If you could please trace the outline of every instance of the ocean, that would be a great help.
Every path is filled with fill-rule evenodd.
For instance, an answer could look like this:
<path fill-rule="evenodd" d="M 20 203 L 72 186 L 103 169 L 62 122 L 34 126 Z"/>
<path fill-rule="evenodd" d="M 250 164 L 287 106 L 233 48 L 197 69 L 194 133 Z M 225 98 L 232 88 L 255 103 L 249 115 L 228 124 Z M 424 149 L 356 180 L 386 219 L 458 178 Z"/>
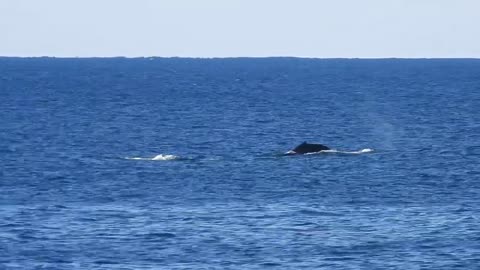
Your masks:
<path fill-rule="evenodd" d="M 270 58 L 197 59 L 185 58 L 63 58 L 0 58 L 0 269 L 480 269 L 480 59 L 326 59 Z M 304 141 L 324 144 L 334 150 L 309 155 L 287 156 L 282 155 Z"/>

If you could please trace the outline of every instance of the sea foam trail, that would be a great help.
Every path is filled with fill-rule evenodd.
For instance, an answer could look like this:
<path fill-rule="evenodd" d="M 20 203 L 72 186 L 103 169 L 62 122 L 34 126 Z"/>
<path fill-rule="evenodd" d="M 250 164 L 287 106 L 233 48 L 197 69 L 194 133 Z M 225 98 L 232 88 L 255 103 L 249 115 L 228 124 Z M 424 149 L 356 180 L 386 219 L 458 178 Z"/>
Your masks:
<path fill-rule="evenodd" d="M 357 151 L 344 151 L 332 149 L 330 150 L 325 150 L 317 152 L 311 153 L 307 153 L 306 155 L 318 154 L 327 153 L 331 153 L 348 154 L 361 154 L 374 152 L 374 149 L 369 148 L 365 148 Z"/>
<path fill-rule="evenodd" d="M 124 159 L 133 160 L 142 160 L 159 161 L 166 161 L 177 160 L 181 158 L 179 157 L 174 155 L 164 154 L 160 154 L 153 157 L 127 157 Z"/>
<path fill-rule="evenodd" d="M 374 149 L 369 148 L 365 148 L 357 151 L 349 151 L 331 150 L 327 150 L 323 152 L 331 153 L 335 153 L 352 154 L 358 154 L 369 153 L 374 152 Z"/>

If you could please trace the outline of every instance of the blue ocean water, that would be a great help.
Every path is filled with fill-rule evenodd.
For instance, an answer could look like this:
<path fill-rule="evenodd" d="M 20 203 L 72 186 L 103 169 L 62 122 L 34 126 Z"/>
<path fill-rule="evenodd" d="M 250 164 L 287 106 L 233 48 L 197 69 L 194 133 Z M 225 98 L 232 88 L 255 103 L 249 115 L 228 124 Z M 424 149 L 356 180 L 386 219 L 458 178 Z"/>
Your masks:
<path fill-rule="evenodd" d="M 0 58 L 0 269 L 480 269 L 480 60 L 458 59 L 407 60 L 403 59 L 366 60 L 273 58 L 259 59 L 184 59 L 180 58 L 104 59 Z M 338 151 L 302 156 L 281 156 L 303 141 L 325 144 Z"/>

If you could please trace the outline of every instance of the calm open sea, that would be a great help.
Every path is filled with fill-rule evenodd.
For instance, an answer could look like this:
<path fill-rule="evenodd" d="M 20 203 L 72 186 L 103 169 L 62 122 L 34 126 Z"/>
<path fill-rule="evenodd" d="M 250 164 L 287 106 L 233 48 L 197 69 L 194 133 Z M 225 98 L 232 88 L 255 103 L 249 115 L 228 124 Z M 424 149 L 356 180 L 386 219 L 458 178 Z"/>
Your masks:
<path fill-rule="evenodd" d="M 407 60 L 328 60 L 287 58 L 247 59 L 184 59 L 180 58 L 104 59 L 0 58 L 0 269 L 480 269 L 480 60 L 457 59 Z M 303 141 L 325 144 L 337 151 L 303 156 L 281 156 Z"/>

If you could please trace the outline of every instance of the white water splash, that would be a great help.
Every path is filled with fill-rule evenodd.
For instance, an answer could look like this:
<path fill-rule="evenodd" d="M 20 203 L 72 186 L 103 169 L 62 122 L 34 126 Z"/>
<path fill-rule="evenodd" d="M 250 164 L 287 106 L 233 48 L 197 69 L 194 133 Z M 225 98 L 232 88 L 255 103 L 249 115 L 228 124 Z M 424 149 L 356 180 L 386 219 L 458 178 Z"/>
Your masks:
<path fill-rule="evenodd" d="M 175 160 L 179 159 L 179 157 L 174 155 L 164 154 L 160 154 L 153 157 L 127 157 L 124 159 L 133 160 L 141 160 L 158 161 L 166 161 Z"/>
<path fill-rule="evenodd" d="M 166 154 L 166 155 L 161 154 L 156 156 L 151 160 L 173 160 L 178 159 L 178 157 L 174 155 L 170 155 Z"/>
<path fill-rule="evenodd" d="M 352 154 L 358 154 L 369 153 L 374 152 L 374 150 L 369 148 L 365 148 L 358 151 L 348 151 L 332 150 L 328 150 L 324 152 L 328 152 L 335 153 Z"/>
<path fill-rule="evenodd" d="M 304 155 L 309 155 L 327 153 L 331 153 L 348 154 L 361 154 L 374 152 L 374 149 L 367 148 L 356 151 L 347 151 L 335 150 L 335 149 L 319 151 L 320 152 L 308 153 Z"/>

